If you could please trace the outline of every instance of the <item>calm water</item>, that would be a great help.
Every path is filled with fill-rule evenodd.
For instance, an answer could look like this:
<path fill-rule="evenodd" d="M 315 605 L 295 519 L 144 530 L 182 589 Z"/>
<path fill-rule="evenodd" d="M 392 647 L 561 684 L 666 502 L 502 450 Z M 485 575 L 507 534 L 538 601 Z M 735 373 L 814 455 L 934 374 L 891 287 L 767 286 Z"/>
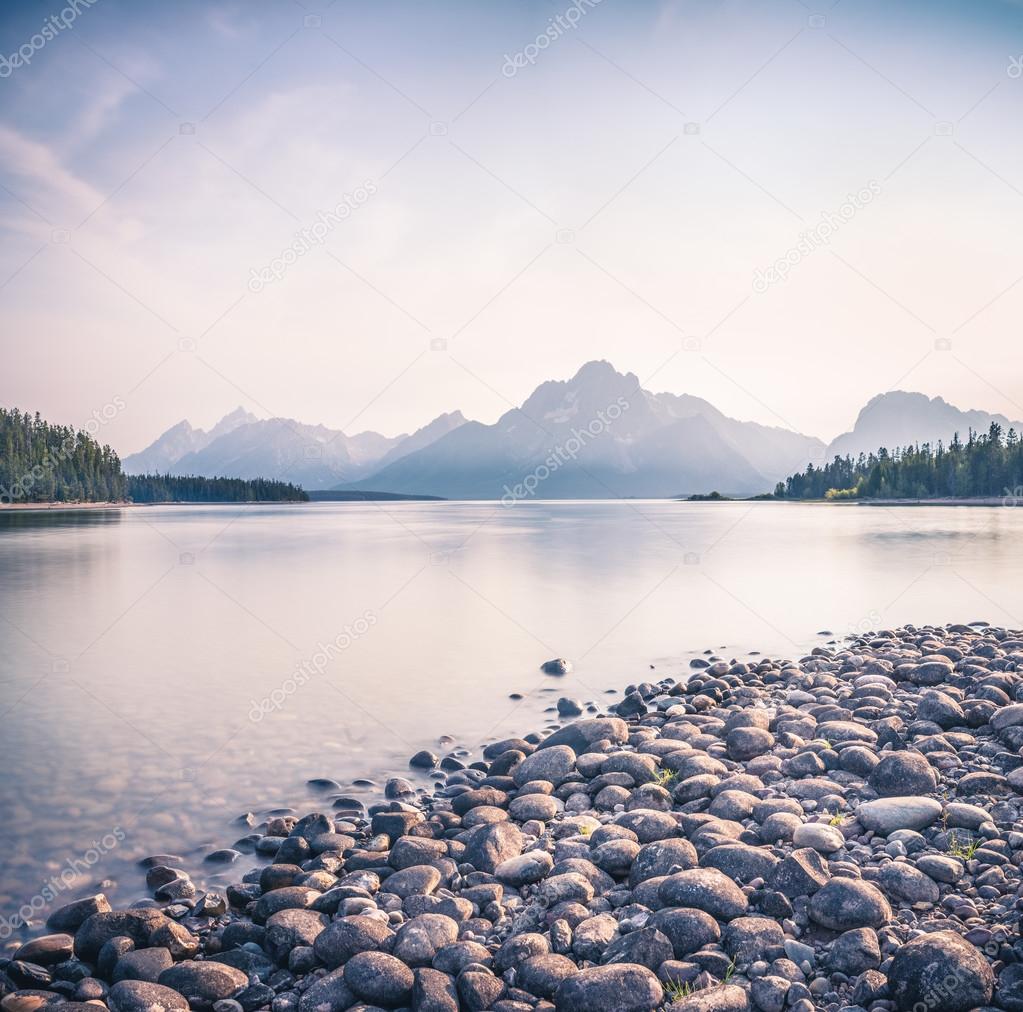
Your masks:
<path fill-rule="evenodd" d="M 316 804 L 309 778 L 332 777 L 347 793 L 370 790 L 352 780 L 406 771 L 407 757 L 420 748 L 477 747 L 489 738 L 541 729 L 553 719 L 549 709 L 561 693 L 605 706 L 628 681 L 682 674 L 692 656 L 710 647 L 729 658 L 757 650 L 776 656 L 799 656 L 831 630 L 837 635 L 896 624 L 980 620 L 1020 627 L 1023 510 L 642 502 L 618 503 L 313 504 L 300 507 L 155 507 L 120 511 L 0 515 L 0 711 L 3 717 L 0 739 L 0 915 L 9 918 L 63 872 L 55 899 L 35 899 L 42 913 L 98 885 L 124 902 L 143 894 L 135 862 L 147 854 L 169 852 L 205 881 L 236 880 L 243 868 L 218 873 L 202 856 L 241 837 L 240 813 Z M 539 675 L 538 664 L 555 654 L 575 659 L 576 672 L 560 680 Z"/>

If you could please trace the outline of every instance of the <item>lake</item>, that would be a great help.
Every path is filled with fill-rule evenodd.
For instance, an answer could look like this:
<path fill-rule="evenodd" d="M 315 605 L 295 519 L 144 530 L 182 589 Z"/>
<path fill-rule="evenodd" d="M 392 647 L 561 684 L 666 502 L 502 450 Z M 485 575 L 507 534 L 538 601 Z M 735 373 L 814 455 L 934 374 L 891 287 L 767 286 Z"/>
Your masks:
<path fill-rule="evenodd" d="M 0 682 L 3 712 L 0 853 L 0 942 L 17 910 L 29 904 L 40 922 L 56 906 L 101 888 L 122 903 L 146 895 L 136 861 L 152 853 L 171 853 L 198 879 L 214 884 L 238 880 L 244 868 L 203 864 L 203 857 L 246 833 L 237 816 L 283 808 L 331 807 L 329 797 L 306 782 L 327 777 L 370 802 L 386 776 L 401 773 L 429 787 L 429 777 L 409 773 L 407 759 L 422 747 L 444 752 L 550 726 L 559 695 L 607 707 L 629 682 L 681 676 L 704 650 L 742 659 L 751 651 L 795 658 L 835 636 L 905 623 L 989 622 L 1020 627 L 1023 509 L 627 501 L 591 502 L 316 504 L 293 506 L 184 506 L 0 515 Z M 539 673 L 540 663 L 556 655 L 574 660 L 574 673 L 557 679 Z"/>

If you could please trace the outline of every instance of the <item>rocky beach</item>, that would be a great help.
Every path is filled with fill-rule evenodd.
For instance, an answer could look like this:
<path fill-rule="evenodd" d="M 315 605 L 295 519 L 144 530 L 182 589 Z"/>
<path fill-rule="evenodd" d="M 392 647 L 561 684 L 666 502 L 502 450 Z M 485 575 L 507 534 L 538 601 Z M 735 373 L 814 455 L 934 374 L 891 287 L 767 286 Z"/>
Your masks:
<path fill-rule="evenodd" d="M 1023 632 L 977 623 L 882 630 L 823 645 L 797 660 L 737 661 L 706 652 L 687 677 L 633 685 L 605 712 L 566 697 L 559 702 L 560 730 L 487 743 L 473 754 L 421 752 L 409 758 L 414 777 L 389 779 L 375 805 L 325 787 L 323 810 L 248 817 L 244 840 L 208 856 L 238 869 L 238 881 L 220 892 L 170 854 L 144 861 L 151 898 L 115 911 L 100 891 L 51 910 L 28 941 L 8 940 L 0 966 L 1 1011 L 109 1012 L 337 1012 L 381 1009 L 594 1012 L 812 1012 L 966 1012 L 973 1009 L 1023 1010 L 1023 754 Z"/>

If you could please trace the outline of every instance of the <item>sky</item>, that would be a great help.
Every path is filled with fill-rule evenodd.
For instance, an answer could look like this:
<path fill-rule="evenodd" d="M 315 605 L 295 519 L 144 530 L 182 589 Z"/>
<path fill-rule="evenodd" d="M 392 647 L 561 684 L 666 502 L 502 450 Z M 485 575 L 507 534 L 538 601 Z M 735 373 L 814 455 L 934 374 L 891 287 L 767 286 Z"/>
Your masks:
<path fill-rule="evenodd" d="M 395 435 L 451 409 L 490 423 L 546 380 L 569 378 L 588 359 L 605 358 L 652 390 L 700 395 L 729 415 L 829 438 L 849 428 L 866 400 L 888 389 L 918 390 L 959 405 L 1023 418 L 1023 356 L 1019 355 L 1023 270 L 1023 4 L 1006 0 L 770 0 L 569 0 L 387 2 L 78 0 L 5 1 L 0 13 L 0 401 L 76 426 L 101 418 L 100 439 L 127 455 L 184 417 L 205 428 L 239 404 L 256 414 Z"/>

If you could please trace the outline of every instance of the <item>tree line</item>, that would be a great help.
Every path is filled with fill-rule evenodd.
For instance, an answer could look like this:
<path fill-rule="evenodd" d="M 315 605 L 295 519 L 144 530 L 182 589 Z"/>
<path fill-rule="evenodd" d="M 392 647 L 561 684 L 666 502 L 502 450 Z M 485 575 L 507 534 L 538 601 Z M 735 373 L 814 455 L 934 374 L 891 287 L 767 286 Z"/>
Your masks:
<path fill-rule="evenodd" d="M 909 446 L 889 452 L 886 448 L 856 458 L 836 456 L 832 462 L 821 467 L 810 464 L 804 472 L 790 476 L 775 487 L 775 498 L 802 499 L 908 498 L 1020 497 L 1023 484 L 1023 442 L 1012 427 L 1006 434 L 998 423 L 992 423 L 987 433 L 978 434 L 971 429 L 965 442 L 956 434 L 946 447 L 940 440 L 935 447 L 927 444 Z"/>
<path fill-rule="evenodd" d="M 281 481 L 262 479 L 206 478 L 197 476 L 145 475 L 124 475 L 118 455 L 107 445 L 100 445 L 88 431 L 49 423 L 36 414 L 0 408 L 0 504 L 62 502 L 184 502 L 308 501 L 308 495 L 298 486 Z"/>
<path fill-rule="evenodd" d="M 102 446 L 86 431 L 49 423 L 36 414 L 0 408 L 0 503 L 66 501 L 121 501 L 125 494 L 125 480 L 117 454 L 108 446 Z"/>
<path fill-rule="evenodd" d="M 310 496 L 299 487 L 291 483 L 261 478 L 248 480 L 233 478 L 146 474 L 127 476 L 127 495 L 132 501 L 141 503 L 162 502 L 237 502 L 256 501 L 265 502 L 308 501 Z"/>

